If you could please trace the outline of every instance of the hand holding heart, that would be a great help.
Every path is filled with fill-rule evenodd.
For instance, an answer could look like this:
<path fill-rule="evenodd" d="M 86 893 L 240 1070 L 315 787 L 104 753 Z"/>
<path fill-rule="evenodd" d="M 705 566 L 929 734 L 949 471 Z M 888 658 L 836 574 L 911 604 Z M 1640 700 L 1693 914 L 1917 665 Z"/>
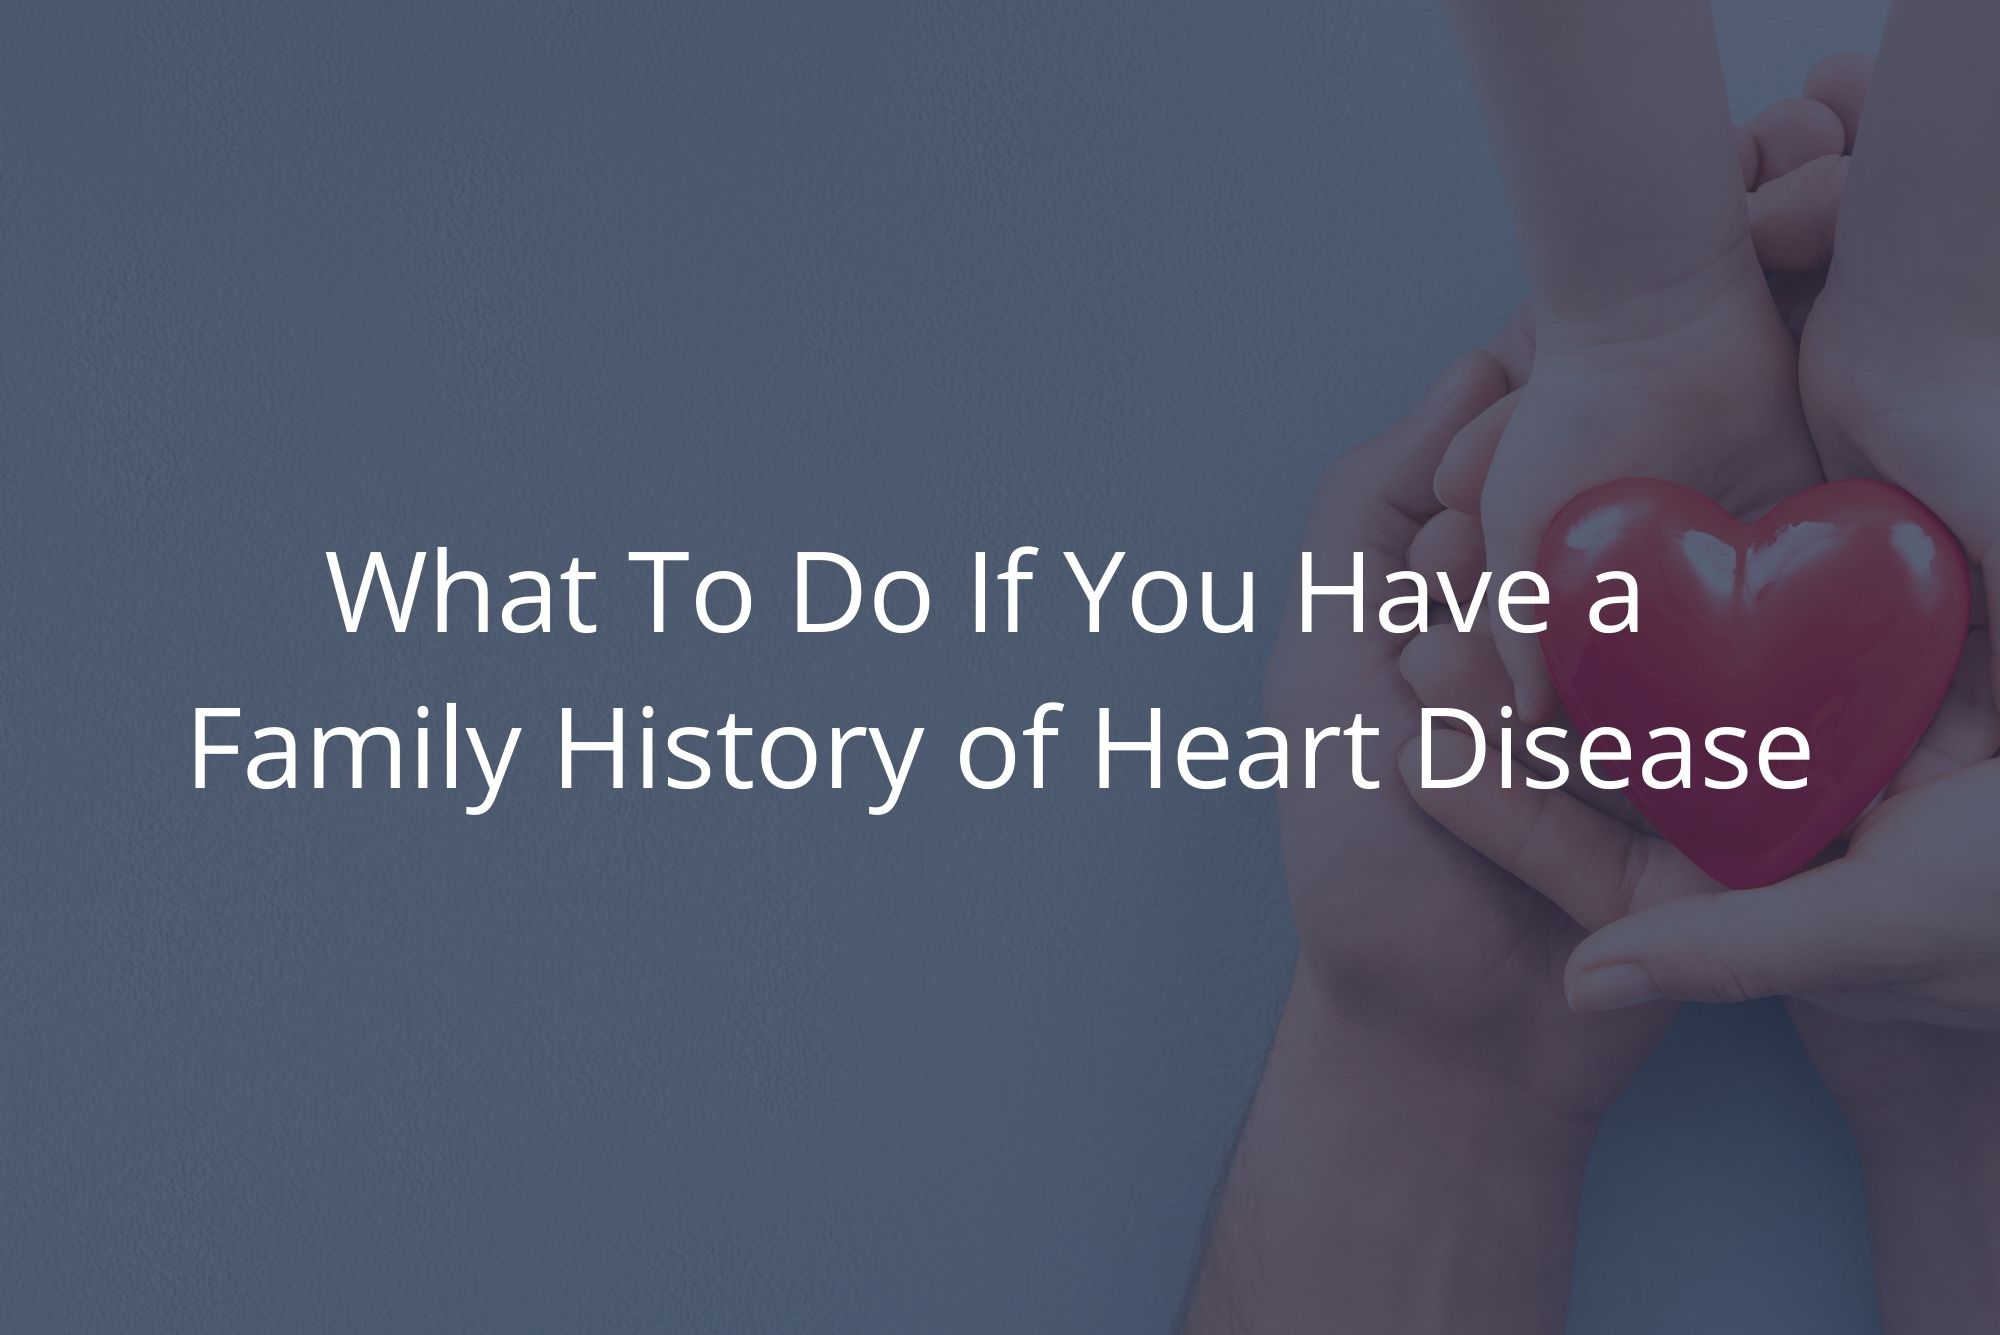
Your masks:
<path fill-rule="evenodd" d="M 1726 255 L 1716 268 L 1689 275 L 1644 315 L 1627 317 L 1644 332 L 1624 332 L 1615 318 L 1594 312 L 1589 319 L 1538 311 L 1532 374 L 1507 417 L 1476 505 L 1485 525 L 1487 567 L 1497 573 L 1531 569 L 1544 532 L 1568 496 L 1562 493 L 1629 476 L 1661 477 L 1683 484 L 1739 513 L 1758 512 L 1822 478 L 1797 400 L 1795 350 L 1745 236 L 1740 252 Z M 1499 645 L 1516 681 L 1519 712 L 1529 722 L 1547 718 L 1554 704 L 1534 640 L 1503 632 Z"/>
<path fill-rule="evenodd" d="M 1884 1324 L 1900 1330 L 1984 1328 L 1996 1303 L 1992 1239 L 2000 1189 L 1990 1130 L 2000 1116 L 2000 897 L 1988 889 L 2000 859 L 2000 740 L 1983 627 L 1973 631 L 1936 715 L 1840 858 L 1763 889 L 1728 891 L 1650 829 L 1622 796 L 1585 783 L 1570 791 L 1484 785 L 1281 792 L 1280 820 L 1300 954 L 1293 985 L 1219 1205 L 1186 1328 L 1543 1331 L 1563 1328 L 1576 1200 L 1597 1121 L 1666 1028 L 1675 1008 L 1658 995 L 1727 999 L 1792 991 L 1791 1014 L 1863 1150 Z M 1982 560 L 2000 492 L 1980 490 L 1979 395 L 1909 377 L 1859 378 L 1850 398 L 1824 394 L 1808 435 L 1791 335 L 1805 329 L 1810 380 L 1824 391 L 1866 327 L 1862 265 L 1827 286 L 1835 219 L 1870 66 L 1838 57 L 1736 136 L 1742 176 L 1717 185 L 1704 154 L 1729 147 L 1727 123 L 1671 124 L 1689 105 L 1723 105 L 1713 46 L 1694 4 L 1529 5 L 1456 0 L 1515 200 L 1535 298 L 1484 352 L 1461 360 L 1415 413 L 1334 463 L 1314 499 L 1306 549 L 1327 561 L 1361 551 L 1372 569 L 1435 571 L 1470 589 L 1482 573 L 1532 569 L 1543 532 L 1572 496 L 1622 476 L 1676 480 L 1750 519 L 1834 474 L 1884 477 L 1921 495 Z M 1288 628 L 1274 653 L 1264 699 L 1271 723 L 1294 730 L 1360 704 L 1414 766 L 1425 706 L 1458 709 L 1524 730 L 1554 704 L 1536 635 L 1500 644 L 1438 616 L 1424 632 L 1380 624 L 1328 636 Z M 1964 619 L 1964 577 L 1926 584 L 1908 532 L 1841 576 L 1875 594 L 1881 644 L 1862 656 L 1915 713 L 1873 730 L 1836 714 L 1782 717 L 1838 691 L 1826 661 L 1751 704 L 1809 729 L 1821 755 L 1862 760 L 1833 775 L 1831 804 L 1778 809 L 1794 847 L 1767 853 L 1788 865 L 1854 813 L 1930 711 L 1954 645 L 1909 655 L 1894 633 Z M 1733 572 L 1793 562 L 1802 550 L 1699 500 L 1687 532 Z M 1926 453 L 1891 427 L 1905 411 L 1954 452 Z M 1652 814 L 1686 841 L 1703 814 L 1666 805 Z M 1736 186 L 1749 190 L 1748 242 L 1711 243 L 1745 212 Z M 1768 868 L 1719 861 L 1706 859 L 1738 882 L 1767 880 Z M 1926 591 L 1956 593 L 1933 619 L 1913 605 Z M 1869 583 L 1888 556 L 1911 581 Z M 1919 506 L 1935 554 L 1952 545 Z"/>
<path fill-rule="evenodd" d="M 1287 790 L 1281 806 L 1287 870 L 1301 945 L 1298 991 L 1353 1045 L 1450 1082 L 1472 1081 L 1483 1093 L 1583 1124 L 1602 1111 L 1663 1030 L 1670 1007 L 1583 1022 L 1564 1003 L 1560 968 L 1591 929 L 1615 914 L 1575 917 L 1570 904 L 1531 892 L 1479 851 L 1440 835 L 1417 803 L 1392 782 L 1376 793 Z M 1316 496 L 1306 544 L 1332 573 L 1361 551 L 1370 568 L 1444 571 L 1462 589 L 1475 587 L 1486 558 L 1479 524 L 1432 495 L 1435 470 L 1471 462 L 1463 450 L 1523 387 L 1514 377 L 1525 367 L 1527 340 L 1517 322 L 1506 345 L 1462 359 L 1409 418 L 1335 462 Z M 1322 721 L 1331 701 L 1344 711 L 1361 708 L 1393 747 L 1415 738 L 1422 703 L 1496 710 L 1511 689 L 1488 636 L 1462 634 L 1442 615 L 1436 631 L 1407 640 L 1371 624 L 1363 634 L 1284 634 L 1272 660 L 1265 704 L 1272 723 L 1289 728 Z M 1826 235 L 1840 176 L 1799 165 L 1815 146 L 1841 147 L 1838 117 L 1823 103 L 1797 104 L 1752 120 L 1745 135 L 1746 159 L 1790 176 L 1751 179 L 1756 245 L 1774 289 L 1810 294 L 1826 256 L 1811 240 Z M 1411 665 L 1438 653 L 1480 655 L 1477 672 L 1450 672 L 1436 681 Z M 1939 763 L 1928 746 L 1911 767 Z M 1650 878 L 1644 894 L 1671 888 Z M 1409 683 L 1396 679 L 1399 656 Z M 1467 801 L 1484 790 L 1457 790 Z"/>
<path fill-rule="evenodd" d="M 1799 355 L 1776 364 L 1750 334 L 1778 320 L 1748 313 L 1733 284 L 1685 325 L 1678 288 L 1643 312 L 1593 306 L 1585 323 L 1595 346 L 1539 311 L 1531 377 L 1503 427 L 1496 412 L 1458 441 L 1438 474 L 1439 495 L 1484 523 L 1484 560 L 1520 565 L 1568 499 L 1618 472 L 1683 481 L 1739 516 L 1757 515 L 1808 485 L 1807 471 L 1896 482 L 1942 518 L 1983 573 L 2000 548 L 2000 312 L 2000 176 L 1964 168 L 1982 158 L 1984 129 L 2000 118 L 2000 91 L 1989 77 L 1958 70 L 1952 47 L 1968 45 L 1966 13 L 1943 17 L 1899 4 L 1885 43 L 1893 75 L 1868 87 L 1868 129 L 1861 133 L 1859 94 L 1833 105 L 1842 139 L 1801 119 L 1798 143 L 1821 133 L 1827 153 L 1857 144 L 1835 245 L 1832 229 L 1793 238 L 1832 266 L 1803 323 Z M 1573 1005 L 1592 1010 L 1660 996 L 1721 1001 L 1773 994 L 1804 995 L 1843 1015 L 2000 1029 L 2000 898 L 1987 889 L 2000 854 L 2000 766 L 1984 607 L 1947 699 L 1883 803 L 1854 826 L 1844 856 L 1769 888 L 1728 893 L 1683 853 L 1590 796 L 1493 787 L 1416 790 L 1436 819 L 1599 930 L 1573 957 L 1566 975 Z M 1944 672 L 1925 640 L 1964 615 L 1942 606 L 1900 621 L 1878 614 L 1874 644 L 1826 645 L 1856 663 L 1874 653 L 1876 681 L 1848 691 L 1846 722 L 1914 733 L 1910 712 L 1929 713 Z M 1537 717 L 1554 706 L 1538 648 L 1522 637 L 1502 636 L 1497 646 L 1413 644 L 1404 666 L 1427 703 L 1462 706 L 1469 690 Z M 1825 842 L 1883 782 L 1890 745 L 1855 750 L 1852 740 L 1820 785 L 1835 790 L 1829 820 L 1770 831 L 1797 836 L 1792 854 L 1699 859 L 1736 885 L 1758 885 Z M 1632 426 L 1604 416 L 1604 406 L 1650 384 L 1688 384 L 1693 350 L 1661 343 L 1684 327 L 1705 328 L 1735 370 L 1675 396 L 1679 412 Z M 1755 802 L 1722 809 L 1722 797 L 1648 808 L 1653 825 L 1699 856 L 1730 832 L 1744 849 L 1756 843 Z M 1828 664 L 1803 657 L 1771 645 L 1755 690 L 1772 710 L 1810 711 Z M 1680 670 L 1725 672 L 1714 647 L 1685 642 L 1669 653 Z M 1820 607 L 1848 612 L 1866 577 L 1818 591 Z M 1837 183 L 1841 172 L 1824 159 L 1796 176 Z M 1684 414 L 1704 403 L 1717 409 L 1711 425 L 1687 428 Z M 1802 397 L 1808 438 L 1779 407 Z M 1800 441 L 1813 446 L 1813 468 L 1801 471 Z M 1893 59 L 1898 42 L 1930 60 Z M 1653 421 L 1671 423 L 1673 439 L 1662 446 Z M 2000 598 L 2000 579 L 1986 577 L 1986 596 Z M 1938 60 L 1966 77 L 1937 77 Z"/>
<path fill-rule="evenodd" d="M 1539 557 L 1554 598 L 1541 647 L 1563 701 L 1582 728 L 1667 743 L 1633 778 L 1628 764 L 1612 775 L 1647 821 L 1705 872 L 1733 888 L 1763 887 L 1805 867 L 1855 821 L 1901 767 L 1937 711 L 1964 650 L 1970 597 L 1964 560 L 1953 534 L 1906 494 L 1876 482 L 1846 481 L 1813 487 L 1745 525 L 1693 492 L 1665 483 L 1628 478 L 1572 500 L 1550 528 Z M 1614 624 L 1600 618 L 1597 600 L 1607 581 L 1631 591 Z M 1766 738 L 1755 773 L 1727 747 L 1730 735 Z M 1770 739 L 1783 736 L 1792 765 L 1782 775 L 1764 760 Z"/>
<path fill-rule="evenodd" d="M 2000 900 L 1990 889 L 2000 847 L 1992 816 L 2000 807 L 2000 761 L 1989 760 L 2000 740 L 1983 641 L 1969 640 L 1942 705 L 1915 752 L 1891 781 L 1889 796 L 1854 826 L 1845 855 L 1765 889 L 1727 890 L 1679 850 L 1643 828 L 1635 811 L 1607 803 L 1598 792 L 1503 788 L 1488 779 L 1449 790 L 1416 786 L 1414 749 L 1403 756 L 1414 797 L 1445 828 L 1550 898 L 1594 934 L 1573 953 L 1566 970 L 1566 990 L 1577 1009 L 1602 1010 L 1668 996 L 1683 1000 L 1734 1001 L 1774 994 L 1797 995 L 1848 1017 L 2000 1028 Z M 1497 710 L 1510 688 L 1493 642 L 1482 637 L 1433 632 L 1414 641 L 1403 653 L 1402 671 L 1425 704 Z"/>
<path fill-rule="evenodd" d="M 1671 1007 L 1611 1016 L 1578 1016 L 1563 1005 L 1559 970 L 1584 934 L 1556 904 L 1524 890 L 1502 870 L 1457 841 L 1439 837 L 1422 810 L 1391 780 L 1375 791 L 1296 785 L 1279 792 L 1285 866 L 1300 945 L 1293 1005 L 1346 1061 L 1393 1068 L 1396 1083 L 1418 1079 L 1433 1102 L 1444 1091 L 1491 1112 L 1494 1122 L 1521 1123 L 1532 1140 L 1583 1140 L 1666 1027 Z M 1418 410 L 1332 463 L 1315 495 L 1303 548 L 1337 567 L 1340 555 L 1359 553 L 1373 569 L 1397 569 L 1424 559 L 1411 545 L 1444 510 L 1431 494 L 1430 477 L 1454 432 L 1505 392 L 1504 373 L 1492 355 L 1473 351 L 1445 372 Z M 1269 723 L 1295 734 L 1324 722 L 1329 709 L 1362 712 L 1393 748 L 1418 735 L 1418 701 L 1393 669 L 1406 637 L 1373 620 L 1359 632 L 1304 633 L 1293 597 L 1292 616 L 1272 655 L 1263 696 Z"/>

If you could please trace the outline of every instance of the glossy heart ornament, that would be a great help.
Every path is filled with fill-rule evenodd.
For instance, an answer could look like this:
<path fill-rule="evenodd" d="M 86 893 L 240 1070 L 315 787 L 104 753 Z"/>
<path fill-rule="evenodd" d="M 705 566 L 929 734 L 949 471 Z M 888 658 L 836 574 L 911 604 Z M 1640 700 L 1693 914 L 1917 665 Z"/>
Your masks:
<path fill-rule="evenodd" d="M 1552 592 L 1543 652 L 1557 690 L 1579 731 L 1610 726 L 1630 737 L 1635 757 L 1629 765 L 1599 765 L 1599 772 L 1632 778 L 1625 792 L 1657 831 L 1714 878 L 1736 889 L 1768 884 L 1800 870 L 1837 838 L 1882 790 L 1921 737 L 1949 686 L 1968 630 L 1969 580 L 1964 554 L 1948 530 L 1924 507 L 1899 489 L 1869 481 L 1841 481 L 1810 489 L 1747 525 L 1693 491 L 1659 480 L 1626 478 L 1588 491 L 1564 508 L 1544 538 L 1538 565 Z M 1654 728 L 1683 728 L 1694 741 L 1693 786 L 1650 788 L 1639 779 Z M 1638 630 L 1603 634 L 1589 622 L 1592 604 L 1619 590 L 1596 579 L 1604 571 L 1628 572 L 1638 588 Z M 1779 778 L 1805 777 L 1805 787 L 1786 789 L 1765 782 L 1755 755 L 1761 738 L 1785 726 L 1806 736 L 1811 759 L 1783 766 Z M 1703 780 L 1734 778 L 1733 767 L 1705 753 L 1702 741 L 1717 727 L 1742 728 L 1749 740 L 1733 744 L 1750 769 L 1741 787 L 1712 789 Z"/>

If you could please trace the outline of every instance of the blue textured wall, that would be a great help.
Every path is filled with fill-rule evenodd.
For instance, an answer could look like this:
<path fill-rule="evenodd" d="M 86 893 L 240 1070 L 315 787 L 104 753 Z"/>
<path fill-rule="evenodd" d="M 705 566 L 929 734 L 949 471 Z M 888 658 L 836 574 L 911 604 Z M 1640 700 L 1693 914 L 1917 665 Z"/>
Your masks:
<path fill-rule="evenodd" d="M 1425 5 L 1019 0 L 1003 3 L 123 4 L 30 0 L 4 17 L 4 559 L 0 973 L 0 1325 L 13 1331 L 1166 1331 L 1285 982 L 1291 946 L 1269 806 L 1252 793 L 1096 792 L 1079 750 L 1040 796 L 916 782 L 892 817 L 869 819 L 849 794 L 560 792 L 549 735 L 559 705 L 774 723 L 1020 727 L 1035 701 L 1167 707 L 1169 722 L 1250 725 L 1266 637 L 1084 635 L 1049 615 L 1009 642 L 964 631 L 973 548 L 1073 548 L 1186 570 L 1285 572 L 1312 479 L 1330 452 L 1376 428 L 1503 315 L 1520 289 L 1500 188 L 1441 20 Z M 1574 1329 L 1624 1334 L 1872 1331 L 1858 1183 L 1844 1135 L 1776 1010 L 1689 1015 L 1607 1126 L 1589 1186 Z M 320 553 L 439 545 L 487 570 L 621 565 L 628 548 L 684 547 L 774 590 L 752 629 L 730 640 L 648 634 L 630 591 L 596 640 L 341 633 Z M 398 722 L 446 700 L 531 730 L 495 812 L 469 821 L 441 794 L 194 792 L 188 777 L 192 707 L 237 704 L 254 723 Z M 792 637 L 782 626 L 790 552 L 816 546 L 932 575 L 938 606 L 925 634 Z M 1740 3 L 1720 16 L 1739 113 L 1791 92 L 1814 57 L 1873 41 L 1880 5 Z"/>

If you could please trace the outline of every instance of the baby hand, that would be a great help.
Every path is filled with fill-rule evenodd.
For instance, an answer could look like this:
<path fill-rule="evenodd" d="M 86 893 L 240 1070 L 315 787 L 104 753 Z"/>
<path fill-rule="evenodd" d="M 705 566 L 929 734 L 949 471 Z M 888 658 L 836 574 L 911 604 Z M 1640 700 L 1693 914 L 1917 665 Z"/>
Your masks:
<path fill-rule="evenodd" d="M 1797 402 L 1797 353 L 1786 333 L 1802 327 L 1826 277 L 1847 163 L 1873 63 L 1863 55 L 1841 55 L 1819 63 L 1806 80 L 1805 95 L 1777 103 L 1736 129 L 1737 155 L 1747 196 L 1748 242 L 1709 269 L 1616 309 L 1515 314 L 1491 347 L 1518 390 L 1459 435 L 1439 467 L 1438 497 L 1461 513 L 1482 515 L 1488 535 L 1486 566 L 1498 573 L 1530 568 L 1544 528 L 1567 498 L 1613 476 L 1662 475 L 1702 491 L 1739 513 L 1751 513 L 1821 479 Z M 1554 705 L 1535 645 L 1509 634 L 1501 646 L 1524 716 L 1543 718 Z"/>

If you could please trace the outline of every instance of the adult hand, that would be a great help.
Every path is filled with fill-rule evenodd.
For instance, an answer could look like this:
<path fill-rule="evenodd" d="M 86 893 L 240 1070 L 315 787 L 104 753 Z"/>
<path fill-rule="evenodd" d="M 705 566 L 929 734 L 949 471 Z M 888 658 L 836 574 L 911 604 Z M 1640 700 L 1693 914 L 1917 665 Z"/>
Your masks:
<path fill-rule="evenodd" d="M 1583 933 L 1559 909 L 1444 833 L 1414 805 L 1389 758 L 1417 730 L 1418 702 L 1395 670 L 1404 641 L 1381 630 L 1299 632 L 1297 597 L 1267 674 L 1266 713 L 1290 737 L 1295 760 L 1280 809 L 1287 878 L 1301 943 L 1292 991 L 1224 1189 L 1190 1305 L 1190 1333 L 1339 1327 L 1345 1331 L 1424 1335 L 1476 1328 L 1497 1335 L 1560 1329 L 1582 1170 L 1597 1122 L 1671 1020 L 1665 1003 L 1606 1015 L 1576 1015 L 1562 1003 L 1559 970 Z M 1343 568 L 1358 550 L 1373 573 L 1425 568 L 1426 550 L 1454 526 L 1432 494 L 1431 476 L 1451 436 L 1505 392 L 1505 375 L 1492 355 L 1476 351 L 1453 365 L 1418 410 L 1332 464 L 1316 492 L 1305 544 L 1322 568 Z M 1380 789 L 1358 792 L 1345 772 L 1305 789 L 1298 757 L 1307 730 L 1350 725 L 1357 714 L 1381 735 L 1364 737 L 1364 772 Z M 1347 736 L 1321 743 L 1321 769 L 1348 767 Z"/>
<path fill-rule="evenodd" d="M 1564 975 L 1570 1005 L 1585 1011 L 1609 1010 L 1659 998 L 1727 1003 L 1771 995 L 1796 996 L 1850 1019 L 1916 1022 L 1957 1028 L 2000 1029 L 2000 898 L 1990 892 L 2000 841 L 1990 817 L 2000 799 L 2000 720 L 1994 712 L 1983 642 L 1969 645 L 1950 695 L 1924 742 L 1885 799 L 1857 822 L 1843 855 L 1769 888 L 1728 892 L 1624 813 L 1604 810 L 1572 792 L 1501 786 L 1491 770 L 1461 788 L 1416 790 L 1418 803 L 1461 839 L 1547 895 L 1595 933 L 1574 952 Z M 1433 633 L 1407 655 L 1405 670 L 1428 703 L 1463 707 L 1498 668 L 1480 637 Z M 1471 763 L 1472 741 L 1455 736 L 1434 738 L 1434 766 L 1447 772 Z M 1403 757 L 1408 774 L 1419 761 L 1412 749 Z"/>
<path fill-rule="evenodd" d="M 1994 711 L 1983 634 L 1974 632 L 1944 708 L 1884 802 L 1861 819 L 1846 855 L 1767 890 L 1725 891 L 1603 795 L 1497 788 L 1490 772 L 1465 788 L 1417 790 L 1421 804 L 1456 834 L 1547 894 L 1596 933 L 1574 952 L 1565 975 L 1571 1003 L 1583 1011 L 1642 1003 L 1661 994 L 1685 1000 L 1730 1001 L 1783 992 L 1799 1033 L 1854 1133 L 1868 1187 L 1877 1279 L 1886 1328 L 1913 1331 L 1978 1329 L 2000 1297 L 2000 1146 L 1992 1135 L 2000 1120 L 2000 903 L 1990 890 L 2000 842 L 1990 818 L 2000 795 L 2000 719 Z M 1486 637 L 1435 631 L 1413 641 L 1403 656 L 1403 671 L 1427 704 L 1450 705 L 1496 722 L 1510 688 L 1496 651 Z M 1470 739 L 1433 738 L 1442 768 L 1470 760 Z M 1461 561 L 1478 561 L 1478 543 L 1462 541 Z M 1413 750 L 1403 757 L 1407 774 L 1422 763 Z"/>
<path fill-rule="evenodd" d="M 1989 890 L 2000 843 L 1989 817 L 2000 791 L 2000 712 L 1995 712 L 1984 632 L 1974 629 L 1942 709 L 1881 802 L 1856 824 L 1844 856 L 1766 890 L 1725 891 L 1669 845 L 1648 833 L 1629 806 L 1589 787 L 1554 791 L 1499 787 L 1491 766 L 1473 783 L 1454 789 L 1415 789 L 1416 801 L 1456 835 L 1544 893 L 1595 934 L 1572 955 L 1564 982 L 1573 1005 L 1591 1011 L 1666 995 L 1682 1000 L 1733 1001 L 1779 993 L 1802 998 L 1793 1010 L 1813 1056 L 1858 1130 L 1921 1122 L 1969 1084 L 2000 1086 L 2000 1041 L 1985 1032 L 1969 1039 L 1946 1030 L 2000 1030 L 2000 901 Z M 1503 667 L 1487 638 L 1439 629 L 1410 641 L 1400 667 L 1425 705 L 1458 707 L 1496 724 L 1509 689 Z M 1433 550 L 1442 570 L 1462 570 L 1480 560 L 1478 539 L 1467 524 Z M 1446 772 L 1470 759 L 1470 741 L 1438 737 L 1435 765 Z"/>
<path fill-rule="evenodd" d="M 1787 1001 L 1804 1043 L 1855 1132 L 1868 1179 L 1884 1316 L 1900 1329 L 1952 1329 L 1993 1308 L 1994 1257 L 1979 1241 L 2000 1202 L 2000 1163 L 1990 1132 L 2000 1121 L 2000 1040 L 1995 1023 L 1994 920 L 1981 890 L 1983 854 L 1973 843 L 1993 791 L 1996 739 L 1983 630 L 1977 628 L 1951 699 L 1883 805 L 1861 822 L 1849 857 L 1773 891 L 1720 895 L 1674 853 L 1630 828 L 1630 809 L 1587 791 L 1602 810 L 1555 798 L 1533 811 L 1478 790 L 1424 792 L 1429 809 L 1566 900 L 1592 926 L 1663 903 L 1594 937 L 1571 964 L 1583 1006 L 1657 990 L 1708 1000 L 1803 988 L 1815 999 Z M 1992 311 L 1992 263 L 1972 252 L 1995 236 L 1992 208 L 1967 210 L 1964 166 L 1986 162 L 1981 136 L 1992 118 L 1962 104 L 1992 85 L 1960 58 L 1956 114 L 1913 115 L 1937 71 L 1906 78 L 1886 114 L 1871 109 L 1870 143 L 1900 145 L 1873 154 L 1873 174 L 1898 184 L 1861 188 L 1856 220 L 1843 220 L 1838 282 L 1823 272 L 1834 257 L 1834 213 L 1854 147 L 1874 62 L 1852 54 L 1822 62 L 1808 78 L 1804 97 L 1758 117 L 1741 137 L 1754 233 L 1781 313 L 1804 341 L 1800 373 L 1809 417 L 1829 475 L 1886 476 L 1918 492 L 1986 559 L 1995 515 L 1988 458 L 1976 432 L 1993 419 L 1991 343 L 1966 333 L 1966 309 Z M 1405 660 L 1425 697 L 1443 704 L 1506 691 L 1498 659 L 1480 665 L 1478 644 L 1415 644 Z M 1494 444 L 1476 431 L 1447 460 L 1439 488 L 1454 504 L 1473 504 Z M 1936 32 L 1903 38 L 1905 49 L 1940 46 Z M 1967 59 L 1981 46 L 1961 33 L 1956 44 Z"/>
<path fill-rule="evenodd" d="M 2000 455 L 1992 441 L 2000 416 L 2000 174 L 1990 149 L 1991 128 L 2000 118 L 2000 88 L 1984 57 L 2000 39 L 2000 8 L 1955 4 L 1894 6 L 1876 73 L 1867 87 L 1868 117 L 1856 137 L 1838 247 L 1822 296 L 1804 326 L 1798 375 L 1808 420 L 1830 476 L 1881 477 L 1913 493 L 1954 529 L 1980 573 L 1989 599 L 2000 598 Z"/>
<path fill-rule="evenodd" d="M 1612 1101 L 1666 1021 L 1661 1009 L 1620 1024 L 1578 1023 L 1552 984 L 1581 933 L 1567 915 L 1437 829 L 1383 758 L 1380 791 L 1355 791 L 1346 784 L 1283 790 L 1280 809 L 1287 873 L 1301 940 L 1300 979 L 1316 993 L 1330 1021 L 1375 1053 L 1483 1087 L 1493 1100 L 1586 1127 Z M 1328 469 L 1318 489 L 1305 545 L 1321 569 L 1342 567 L 1360 550 L 1370 573 L 1434 568 L 1435 548 L 1463 529 L 1463 517 L 1445 513 L 1430 487 L 1435 465 L 1456 427 L 1501 397 L 1505 377 L 1492 356 L 1473 352 L 1447 372 L 1423 407 L 1378 439 L 1353 449 Z M 1391 758 L 1417 733 L 1419 701 L 1395 669 L 1406 640 L 1371 624 L 1364 632 L 1300 634 L 1295 599 L 1267 675 L 1266 713 L 1302 747 L 1305 730 L 1362 718 L 1381 733 L 1368 743 L 1371 755 Z"/>

